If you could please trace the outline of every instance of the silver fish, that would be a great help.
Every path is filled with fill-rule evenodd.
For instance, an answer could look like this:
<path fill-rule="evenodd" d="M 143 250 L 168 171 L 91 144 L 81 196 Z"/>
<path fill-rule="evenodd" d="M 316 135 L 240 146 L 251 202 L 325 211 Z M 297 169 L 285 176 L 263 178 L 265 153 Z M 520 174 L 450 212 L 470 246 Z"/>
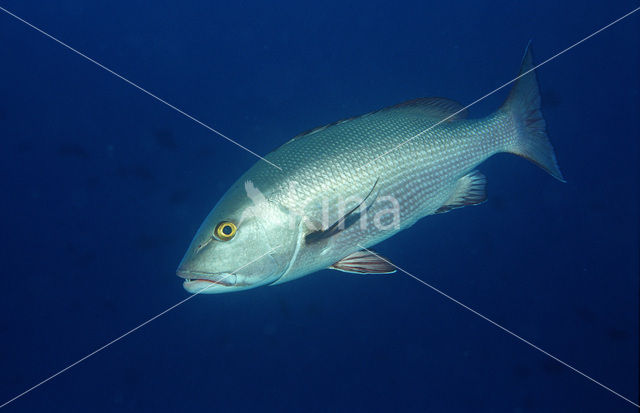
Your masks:
<path fill-rule="evenodd" d="M 442 98 L 421 98 L 312 130 L 299 135 L 265 157 L 283 169 L 279 170 L 261 160 L 236 181 L 212 210 L 199 229 L 178 268 L 177 274 L 184 279 L 184 288 L 191 293 L 221 293 L 286 282 L 326 268 L 356 273 L 390 273 L 396 270 L 388 261 L 362 248 L 368 248 L 411 226 L 422 217 L 485 201 L 485 177 L 474 168 L 495 153 L 507 152 L 519 155 L 533 162 L 559 180 L 564 181 L 545 130 L 545 123 L 540 110 L 540 97 L 530 49 L 528 47 L 521 66 L 521 76 L 515 83 L 505 104 L 486 118 L 467 120 L 462 105 Z"/>

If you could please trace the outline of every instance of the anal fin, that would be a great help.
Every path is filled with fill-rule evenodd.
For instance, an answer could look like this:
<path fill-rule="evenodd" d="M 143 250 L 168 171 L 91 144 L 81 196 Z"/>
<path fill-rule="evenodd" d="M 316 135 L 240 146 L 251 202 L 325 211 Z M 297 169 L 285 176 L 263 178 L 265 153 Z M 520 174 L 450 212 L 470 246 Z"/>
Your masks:
<path fill-rule="evenodd" d="M 331 267 L 328 268 L 350 273 L 369 274 L 387 274 L 394 273 L 396 269 L 389 261 L 377 254 L 365 250 L 361 250 L 351 254 L 330 266 Z"/>
<path fill-rule="evenodd" d="M 486 199 L 486 178 L 483 174 L 476 170 L 469 173 L 458 180 L 452 194 L 445 204 L 436 210 L 435 213 L 442 213 L 447 212 L 453 209 L 469 205 L 475 205 L 484 202 Z"/>

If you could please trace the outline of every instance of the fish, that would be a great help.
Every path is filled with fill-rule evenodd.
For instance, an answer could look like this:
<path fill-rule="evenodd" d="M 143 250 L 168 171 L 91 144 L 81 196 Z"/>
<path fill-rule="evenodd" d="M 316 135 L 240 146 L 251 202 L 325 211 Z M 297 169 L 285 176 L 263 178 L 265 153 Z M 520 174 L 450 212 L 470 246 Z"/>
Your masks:
<path fill-rule="evenodd" d="M 183 279 L 183 287 L 190 293 L 223 293 L 288 282 L 327 268 L 354 274 L 392 274 L 396 269 L 389 259 L 371 250 L 372 246 L 410 227 L 420 219 L 466 206 L 482 204 L 486 199 L 486 177 L 475 168 L 496 153 L 511 153 L 529 160 L 558 180 L 564 182 L 553 148 L 547 136 L 530 43 L 521 62 L 520 73 L 503 105 L 485 118 L 466 119 L 466 107 L 450 99 L 435 97 L 415 99 L 363 115 L 343 120 L 299 134 L 266 156 L 251 167 L 230 187 L 201 224 L 178 267 L 177 275 Z"/>

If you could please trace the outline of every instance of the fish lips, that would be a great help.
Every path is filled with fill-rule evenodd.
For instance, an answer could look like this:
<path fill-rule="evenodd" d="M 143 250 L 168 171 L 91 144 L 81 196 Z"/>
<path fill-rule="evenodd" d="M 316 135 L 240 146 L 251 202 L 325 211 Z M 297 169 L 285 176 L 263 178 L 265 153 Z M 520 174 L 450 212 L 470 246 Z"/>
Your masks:
<path fill-rule="evenodd" d="M 202 294 L 222 292 L 221 290 L 233 289 L 236 285 L 237 281 L 237 274 L 228 272 L 214 273 L 209 273 L 185 270 L 179 268 L 176 273 L 180 277 L 184 279 L 183 286 L 186 291 L 193 294 L 198 293 L 204 293 Z"/>

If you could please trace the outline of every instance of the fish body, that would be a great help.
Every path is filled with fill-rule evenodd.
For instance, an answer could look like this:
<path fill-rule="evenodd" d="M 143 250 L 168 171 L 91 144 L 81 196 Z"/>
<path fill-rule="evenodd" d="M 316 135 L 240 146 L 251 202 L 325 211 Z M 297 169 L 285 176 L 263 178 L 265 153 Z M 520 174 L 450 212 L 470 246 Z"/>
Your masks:
<path fill-rule="evenodd" d="M 532 67 L 532 56 L 528 48 L 522 63 L 521 74 L 504 105 L 486 118 L 467 120 L 463 106 L 444 98 L 417 99 L 300 134 L 264 158 L 281 168 L 281 171 L 263 160 L 256 163 L 233 185 L 203 223 L 178 270 L 178 274 L 186 279 L 184 286 L 190 292 L 218 293 L 289 281 L 326 268 L 358 273 L 385 273 L 395 271 L 387 260 L 368 252 L 368 248 L 411 226 L 422 217 L 485 201 L 485 177 L 474 168 L 492 155 L 502 152 L 518 154 L 534 162 L 558 179 L 562 180 L 541 114 L 538 86 Z M 233 239 L 227 241 L 217 238 L 214 233 L 221 222 L 237 223 L 237 231 Z"/>

